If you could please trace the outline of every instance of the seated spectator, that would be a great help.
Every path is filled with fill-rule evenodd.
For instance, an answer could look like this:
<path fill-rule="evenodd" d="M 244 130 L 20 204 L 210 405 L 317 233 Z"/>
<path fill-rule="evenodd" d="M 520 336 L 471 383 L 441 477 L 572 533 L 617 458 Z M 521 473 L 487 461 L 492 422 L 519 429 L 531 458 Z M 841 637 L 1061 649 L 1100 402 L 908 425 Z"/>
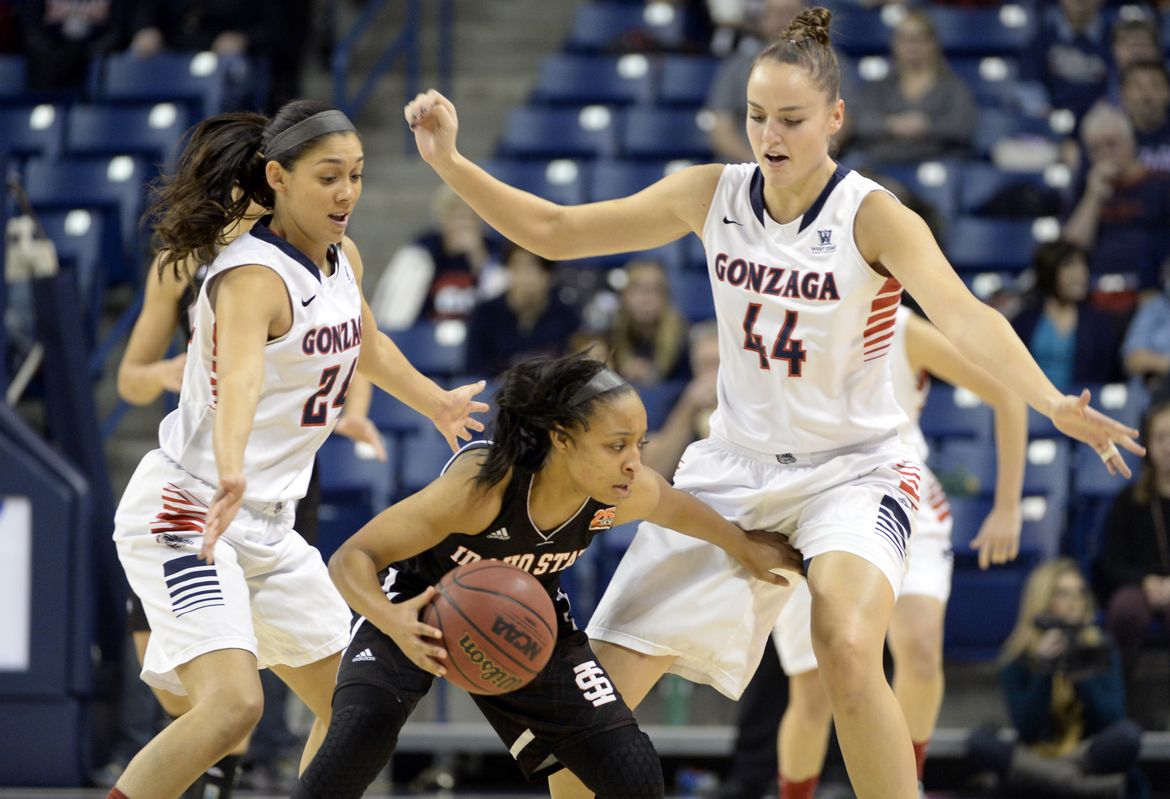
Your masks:
<path fill-rule="evenodd" d="M 1021 66 L 1021 78 L 1040 82 L 1047 90 L 1053 108 L 1070 110 L 1078 120 L 1107 92 L 1111 57 L 1104 16 L 1100 11 L 1104 0 L 1060 0 L 1059 7 L 1047 7 L 1041 20 L 1040 27 L 1032 47 L 1025 51 Z"/>
<path fill-rule="evenodd" d="M 1161 60 L 1160 34 L 1156 17 L 1150 13 L 1137 18 L 1123 18 L 1114 23 L 1111 36 L 1112 71 L 1107 95 L 1110 103 L 1121 104 L 1121 77 L 1129 66 L 1134 63 Z"/>
<path fill-rule="evenodd" d="M 1139 307 L 1126 332 L 1121 351 L 1126 375 L 1144 382 L 1152 394 L 1170 392 L 1170 260 L 1166 260 L 1161 267 L 1161 292 L 1148 297 Z"/>
<path fill-rule="evenodd" d="M 569 341 L 581 325 L 578 310 L 558 299 L 553 290 L 552 262 L 513 244 L 506 256 L 505 264 L 509 283 L 505 295 L 476 304 L 471 316 L 467 333 L 466 361 L 468 373 L 486 377 L 494 377 L 516 362 L 538 355 L 560 356 L 566 354 Z"/>
<path fill-rule="evenodd" d="M 1013 327 L 1050 380 L 1065 393 L 1078 393 L 1085 384 L 1120 379 L 1118 363 L 1119 321 L 1109 314 L 1096 309 L 1087 302 L 1089 295 L 1089 271 L 1083 250 L 1072 242 L 1060 240 L 1039 245 L 1033 259 L 1034 283 L 1029 301 L 1012 320 Z"/>
<path fill-rule="evenodd" d="M 165 49 L 184 51 L 211 51 L 223 56 L 254 54 L 267 51 L 269 29 L 274 19 L 278 19 L 284 10 L 269 2 L 260 1 L 241 4 L 232 0 L 137 0 L 133 23 L 133 32 L 129 49 L 139 57 L 149 57 Z"/>
<path fill-rule="evenodd" d="M 619 307 L 613 321 L 610 337 L 614 367 L 628 381 L 643 385 L 654 385 L 665 380 L 683 380 L 690 376 L 686 355 L 687 322 L 680 311 L 672 304 L 670 284 L 664 267 L 656 261 L 636 260 L 625 265 L 628 281 L 622 291 Z"/>
<path fill-rule="evenodd" d="M 1073 196 L 1078 197 L 1063 227 L 1063 237 L 1090 252 L 1089 264 L 1092 275 L 1124 273 L 1142 290 L 1156 288 L 1158 267 L 1170 251 L 1170 175 L 1151 171 L 1138 160 L 1136 140 L 1132 126 L 1125 113 L 1102 102 L 1094 107 L 1083 120 L 1080 135 L 1088 157 L 1088 168 Z"/>
<path fill-rule="evenodd" d="M 1122 107 L 1128 115 L 1136 137 L 1139 161 L 1150 171 L 1170 173 L 1170 76 L 1162 60 L 1136 62 L 1128 66 L 1122 74 L 1121 91 Z"/>
<path fill-rule="evenodd" d="M 1075 562 L 1061 557 L 1034 568 L 1025 585 L 1016 626 L 1004 646 L 1000 660 L 1000 681 L 1017 738 L 1014 744 L 1001 740 L 993 729 L 975 729 L 969 740 L 969 754 L 978 764 L 996 773 L 1010 792 L 1043 797 L 1121 797 L 1125 794 L 1126 774 L 1136 765 L 1141 743 L 1141 729 L 1125 715 L 1122 674 L 1117 647 L 1094 622 L 1094 611 L 1086 583 Z"/>
<path fill-rule="evenodd" d="M 694 325 L 689 332 L 689 355 L 690 369 L 693 376 L 668 416 L 661 429 L 650 434 L 642 454 L 642 462 L 663 475 L 667 480 L 671 480 L 686 447 L 695 441 L 707 437 L 710 431 L 710 417 L 717 405 L 717 392 L 716 381 L 719 365 L 718 332 L 716 323 L 711 319 Z"/>
<path fill-rule="evenodd" d="M 889 74 L 884 79 L 863 85 L 852 110 L 849 134 L 851 145 L 871 163 L 889 163 L 961 156 L 969 152 L 976 119 L 976 105 L 971 91 L 949 67 L 942 52 L 933 22 L 925 11 L 909 10 L 897 25 L 891 43 L 892 64 Z"/>
<path fill-rule="evenodd" d="M 132 0 L 27 0 L 19 5 L 23 48 L 28 61 L 28 85 L 32 90 L 56 90 L 81 89 L 85 84 L 91 59 L 121 48 L 128 34 Z"/>
<path fill-rule="evenodd" d="M 805 5 L 801 0 L 763 0 L 757 15 L 747 24 L 753 34 L 742 39 L 736 49 L 721 63 L 710 88 L 704 107 L 713 114 L 713 123 L 706 136 L 716 161 L 731 163 L 751 162 L 755 160 L 746 133 L 747 102 L 745 88 L 757 54 L 782 32 Z"/>
<path fill-rule="evenodd" d="M 444 185 L 436 193 L 431 207 L 439 227 L 424 232 L 396 252 L 378 281 L 370 307 L 381 330 L 405 329 L 422 320 L 469 319 L 478 298 L 497 296 L 504 288 L 506 277 L 499 265 L 499 247 L 486 237 L 483 222 L 461 198 Z"/>
<path fill-rule="evenodd" d="M 1151 620 L 1156 616 L 1170 630 L 1170 535 L 1166 524 L 1170 517 L 1170 400 L 1161 400 L 1148 409 L 1143 426 L 1142 439 L 1148 449 L 1138 479 L 1121 491 L 1115 499 L 1103 531 L 1104 547 L 1097 564 L 1103 596 L 1107 597 L 1107 625 L 1120 648 L 1127 684 L 1131 684 Z"/>

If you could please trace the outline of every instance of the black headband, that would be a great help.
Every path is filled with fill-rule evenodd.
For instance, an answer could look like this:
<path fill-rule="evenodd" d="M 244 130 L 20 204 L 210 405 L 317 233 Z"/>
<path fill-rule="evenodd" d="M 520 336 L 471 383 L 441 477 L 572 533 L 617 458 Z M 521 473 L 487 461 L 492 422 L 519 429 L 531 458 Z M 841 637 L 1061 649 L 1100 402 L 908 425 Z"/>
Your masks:
<path fill-rule="evenodd" d="M 583 385 L 573 394 L 568 403 L 569 407 L 575 407 L 599 395 L 627 385 L 627 381 L 615 372 L 607 367 L 603 367 L 600 371 L 595 374 L 588 382 Z"/>
<path fill-rule="evenodd" d="M 265 160 L 278 160 L 280 156 L 311 140 L 326 134 L 353 131 L 357 130 L 345 114 L 338 110 L 328 110 L 320 112 L 294 124 L 272 138 L 265 149 Z"/>

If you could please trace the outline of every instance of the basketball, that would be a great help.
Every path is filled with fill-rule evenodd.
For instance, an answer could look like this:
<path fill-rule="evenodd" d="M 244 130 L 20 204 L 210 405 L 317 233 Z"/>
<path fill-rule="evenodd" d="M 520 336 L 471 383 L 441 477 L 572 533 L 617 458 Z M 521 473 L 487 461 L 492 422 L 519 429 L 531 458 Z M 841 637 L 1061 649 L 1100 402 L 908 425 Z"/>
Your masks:
<path fill-rule="evenodd" d="M 522 687 L 532 681 L 549 661 L 556 641 L 556 618 L 553 603 L 546 590 L 535 578 L 518 568 L 498 560 L 488 559 L 461 566 L 445 574 L 436 587 L 438 595 L 425 609 L 423 621 L 442 631 L 443 644 L 448 653 L 446 679 L 470 693 L 485 695 L 504 694 Z"/>

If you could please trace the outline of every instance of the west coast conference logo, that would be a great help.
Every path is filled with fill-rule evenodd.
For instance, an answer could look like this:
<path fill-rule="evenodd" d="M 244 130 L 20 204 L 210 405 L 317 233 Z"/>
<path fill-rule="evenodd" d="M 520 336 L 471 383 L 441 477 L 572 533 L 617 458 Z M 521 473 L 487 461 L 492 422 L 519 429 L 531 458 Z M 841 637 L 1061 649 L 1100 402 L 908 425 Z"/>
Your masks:
<path fill-rule="evenodd" d="M 832 242 L 832 229 L 818 229 L 817 232 L 819 240 L 819 245 L 815 245 L 810 249 L 811 253 L 817 255 L 834 253 L 837 245 Z"/>

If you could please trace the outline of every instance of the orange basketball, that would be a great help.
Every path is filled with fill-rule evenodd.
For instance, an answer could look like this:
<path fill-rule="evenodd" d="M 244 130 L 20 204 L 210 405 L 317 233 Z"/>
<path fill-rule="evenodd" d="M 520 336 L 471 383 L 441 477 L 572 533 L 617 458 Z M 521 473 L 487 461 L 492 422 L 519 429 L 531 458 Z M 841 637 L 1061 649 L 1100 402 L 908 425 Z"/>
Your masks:
<path fill-rule="evenodd" d="M 548 662 L 556 642 L 556 618 L 553 603 L 546 589 L 533 577 L 515 566 L 493 559 L 460 566 L 444 575 L 437 586 L 437 597 L 425 608 L 423 620 L 442 631 L 443 644 L 448 653 L 446 679 L 470 693 L 489 695 L 509 693 L 531 682 Z"/>

